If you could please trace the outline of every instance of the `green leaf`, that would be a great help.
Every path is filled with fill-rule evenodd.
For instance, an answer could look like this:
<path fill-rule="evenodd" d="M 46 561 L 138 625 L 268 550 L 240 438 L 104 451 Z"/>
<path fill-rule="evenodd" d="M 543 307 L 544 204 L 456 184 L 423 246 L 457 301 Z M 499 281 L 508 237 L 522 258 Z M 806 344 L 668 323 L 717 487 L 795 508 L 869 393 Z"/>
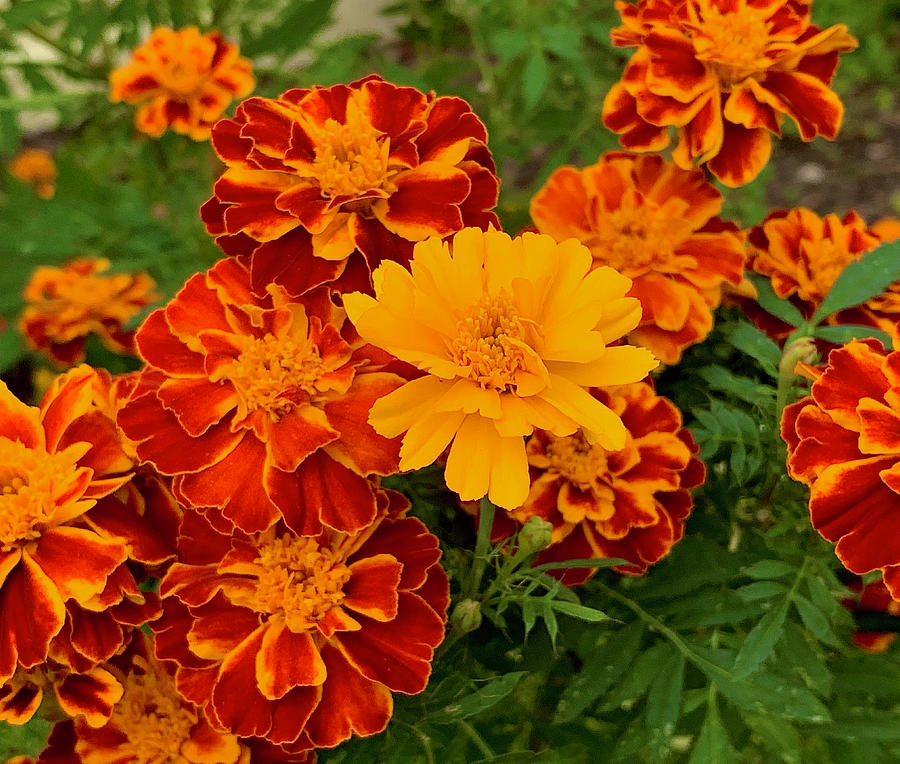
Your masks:
<path fill-rule="evenodd" d="M 514 59 L 523 53 L 528 46 L 529 39 L 527 35 L 524 31 L 516 29 L 497 29 L 490 37 L 491 49 L 498 55 L 499 59 L 505 63 Z"/>
<path fill-rule="evenodd" d="M 557 600 L 553 600 L 551 603 L 553 609 L 560 613 L 591 623 L 597 623 L 610 620 L 609 616 L 601 611 L 583 605 Z"/>
<path fill-rule="evenodd" d="M 522 93 L 525 106 L 528 111 L 532 111 L 539 102 L 544 94 L 548 81 L 548 68 L 543 49 L 537 48 L 530 52 L 522 71 Z"/>
<path fill-rule="evenodd" d="M 11 725 L 5 722 L 0 722 L 0 759 L 4 760 L 19 755 L 29 755 L 35 757 L 46 747 L 46 742 L 53 724 L 35 715 L 26 725 Z"/>
<path fill-rule="evenodd" d="M 767 599 L 786 592 L 788 587 L 775 581 L 759 581 L 737 588 L 736 592 L 744 601 L 753 601 Z"/>
<path fill-rule="evenodd" d="M 796 729 L 787 721 L 772 714 L 748 714 L 744 716 L 744 720 L 748 725 L 762 740 L 767 747 L 774 753 L 778 754 L 782 760 L 791 764 L 799 764 L 802 760 L 802 745 L 800 736 Z M 770 711 L 777 712 L 777 708 Z"/>
<path fill-rule="evenodd" d="M 649 728 L 649 741 L 651 753 L 657 761 L 662 761 L 668 751 L 679 713 L 685 665 L 684 656 L 680 653 L 674 653 L 658 673 L 651 684 L 648 696 L 646 721 Z"/>
<path fill-rule="evenodd" d="M 836 344 L 844 344 L 853 339 L 862 339 L 873 338 L 881 341 L 886 348 L 892 348 L 892 338 L 883 330 L 872 327 L 853 325 L 839 325 L 837 326 L 820 326 L 815 329 L 814 336 Z"/>
<path fill-rule="evenodd" d="M 16 364 L 23 356 L 25 352 L 24 344 L 22 338 L 17 331 L 9 328 L 4 331 L 0 331 L 0 373 L 4 372 Z"/>
<path fill-rule="evenodd" d="M 858 305 L 880 294 L 890 285 L 900 278 L 900 241 L 881 245 L 876 249 L 863 255 L 860 259 L 849 264 L 837 278 L 823 301 L 810 320 L 811 324 L 816 325 L 830 315 L 846 308 Z"/>
<path fill-rule="evenodd" d="M 282 51 L 294 53 L 306 47 L 316 35 L 329 24 L 335 0 L 293 0 L 290 12 L 281 16 L 257 37 L 242 44 L 242 53 L 251 56 L 276 53 Z"/>
<path fill-rule="evenodd" d="M 572 569 L 585 568 L 605 568 L 628 564 L 626 560 L 618 558 L 581 558 L 542 564 L 528 569 L 532 572 L 538 572 L 550 570 Z"/>
<path fill-rule="evenodd" d="M 736 397 L 746 402 L 758 405 L 765 404 L 768 399 L 774 399 L 775 389 L 768 385 L 762 384 L 750 378 L 736 375 L 721 366 L 709 366 L 698 369 L 698 373 L 712 389 L 730 393 Z"/>
<path fill-rule="evenodd" d="M 845 719 L 837 719 L 832 723 L 822 729 L 821 733 L 825 736 L 850 740 L 873 740 L 889 742 L 900 742 L 900 724 L 896 715 L 882 715 L 882 718 Z M 866 713 L 867 717 L 873 715 L 875 711 Z"/>
<path fill-rule="evenodd" d="M 793 597 L 793 603 L 800 615 L 802 621 L 806 628 L 822 642 L 832 646 L 837 646 L 839 642 L 832 629 L 828 619 L 809 599 L 796 593 Z"/>
<path fill-rule="evenodd" d="M 766 658 L 770 655 L 782 632 L 787 611 L 787 606 L 779 606 L 765 614 L 753 629 L 749 632 L 736 656 L 732 672 L 735 678 L 740 679 L 748 676 L 753 673 Z"/>
<path fill-rule="evenodd" d="M 429 716 L 430 721 L 439 724 L 451 724 L 478 714 L 490 708 L 507 696 L 512 692 L 527 672 L 522 671 L 508 673 L 493 680 L 475 692 Z"/>
<path fill-rule="evenodd" d="M 778 367 L 781 357 L 781 351 L 776 343 L 760 330 L 751 324 L 743 321 L 737 323 L 727 337 L 728 341 L 738 349 L 755 359 L 768 374 L 773 377 L 778 377 Z"/>
<path fill-rule="evenodd" d="M 753 284 L 757 292 L 757 302 L 768 313 L 795 327 L 800 326 L 805 320 L 799 310 L 787 300 L 776 295 L 773 290 L 770 280 L 761 274 L 747 273 L 747 277 Z"/>
<path fill-rule="evenodd" d="M 644 628 L 642 622 L 638 621 L 619 631 L 609 635 L 603 644 L 591 652 L 578 674 L 573 677 L 562 693 L 556 709 L 555 723 L 560 724 L 572 721 L 576 718 L 610 687 L 628 668 L 638 650 Z"/>
<path fill-rule="evenodd" d="M 731 746 L 721 720 L 717 706 L 714 702 L 707 705 L 707 713 L 701 731 L 693 748 L 688 764 L 728 764 L 736 759 L 735 753 Z"/>
<path fill-rule="evenodd" d="M 796 568 L 780 560 L 761 560 L 741 569 L 742 574 L 754 579 L 776 579 L 784 577 L 795 572 Z"/>
<path fill-rule="evenodd" d="M 659 642 L 646 649 L 638 655 L 622 681 L 613 691 L 606 695 L 602 708 L 607 709 L 616 708 L 626 704 L 632 703 L 644 695 L 657 675 L 669 661 L 676 649 L 668 642 Z"/>
<path fill-rule="evenodd" d="M 828 710 L 811 692 L 801 685 L 790 685 L 785 677 L 761 673 L 754 676 L 752 681 L 731 678 L 717 674 L 708 674 L 723 696 L 736 706 L 744 710 L 759 713 L 769 713 L 775 710 L 785 718 L 821 723 L 829 720 Z"/>

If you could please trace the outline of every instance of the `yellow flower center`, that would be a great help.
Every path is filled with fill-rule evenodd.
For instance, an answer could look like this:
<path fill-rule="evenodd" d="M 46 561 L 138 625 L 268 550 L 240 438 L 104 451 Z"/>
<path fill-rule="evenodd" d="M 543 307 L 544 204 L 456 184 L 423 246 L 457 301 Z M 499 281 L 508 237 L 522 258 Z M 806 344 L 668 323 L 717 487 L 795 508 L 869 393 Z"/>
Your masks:
<path fill-rule="evenodd" d="M 693 36 L 693 42 L 696 58 L 705 63 L 708 68 L 719 80 L 722 87 L 726 90 L 767 67 L 765 56 L 770 39 L 768 22 L 749 8 L 724 13 L 712 7 L 705 14 Z"/>
<path fill-rule="evenodd" d="M 347 106 L 346 124 L 342 124 L 331 118 L 327 119 L 317 138 L 312 171 L 324 196 L 329 197 L 357 196 L 382 189 L 390 192 L 391 188 L 386 188 L 390 174 L 388 166 L 390 143 L 387 135 L 380 132 L 365 118 L 352 100 Z"/>
<path fill-rule="evenodd" d="M 505 293 L 492 297 L 487 295 L 472 307 L 471 311 L 458 321 L 455 338 L 451 341 L 450 352 L 455 363 L 466 369 L 468 378 L 476 382 L 484 389 L 490 388 L 505 392 L 515 381 L 516 373 L 525 368 L 529 347 L 526 341 L 526 324 L 517 314 L 511 299 Z"/>
<path fill-rule="evenodd" d="M 313 396 L 318 390 L 316 383 L 327 370 L 316 347 L 307 341 L 267 334 L 264 338 L 252 338 L 236 360 L 219 375 L 210 375 L 214 382 L 223 376 L 233 383 L 249 412 L 261 409 L 278 419 L 294 408 L 298 393 Z"/>
<path fill-rule="evenodd" d="M 813 256 L 797 271 L 798 294 L 801 299 L 817 304 L 821 302 L 829 291 L 837 278 L 850 263 L 858 259 L 862 255 L 852 253 L 845 247 L 834 241 L 826 239 L 813 243 L 810 249 L 814 248 Z M 802 242 L 801 247 L 808 247 L 810 242 Z"/>
<path fill-rule="evenodd" d="M 585 491 L 595 488 L 608 475 L 607 458 L 607 451 L 599 445 L 590 445 L 580 430 L 571 436 L 557 437 L 550 435 L 543 456 L 551 463 L 549 468 L 580 489 Z"/>
<path fill-rule="evenodd" d="M 57 499 L 66 492 L 67 485 L 76 480 L 81 472 L 88 468 L 79 468 L 64 454 L 51 454 L 31 449 L 17 441 L 0 438 L 0 551 L 5 552 L 39 538 L 52 522 L 54 514 L 58 507 Z"/>
<path fill-rule="evenodd" d="M 127 675 L 122 700 L 115 706 L 109 723 L 127 736 L 127 742 L 120 744 L 119 754 L 128 753 L 131 764 L 192 764 L 181 752 L 182 746 L 190 739 L 192 730 L 199 721 L 197 712 L 189 707 L 176 692 L 173 683 L 153 672 L 144 659 L 139 656 L 134 659 L 135 667 L 144 669 L 145 673 L 131 672 Z M 109 760 L 109 751 L 105 749 L 101 751 L 92 750 L 92 746 L 79 741 L 76 750 L 85 764 L 100 764 Z"/>
<path fill-rule="evenodd" d="M 162 86 L 169 94 L 185 101 L 191 96 L 201 90 L 207 78 L 206 73 L 200 71 L 196 62 L 176 59 L 160 69 L 157 75 Z"/>
<path fill-rule="evenodd" d="M 253 607 L 259 612 L 281 615 L 290 630 L 298 634 L 311 628 L 344 598 L 343 587 L 351 577 L 351 570 L 332 550 L 320 546 L 315 539 L 286 535 L 277 538 L 261 547 L 256 563 L 260 569 Z"/>

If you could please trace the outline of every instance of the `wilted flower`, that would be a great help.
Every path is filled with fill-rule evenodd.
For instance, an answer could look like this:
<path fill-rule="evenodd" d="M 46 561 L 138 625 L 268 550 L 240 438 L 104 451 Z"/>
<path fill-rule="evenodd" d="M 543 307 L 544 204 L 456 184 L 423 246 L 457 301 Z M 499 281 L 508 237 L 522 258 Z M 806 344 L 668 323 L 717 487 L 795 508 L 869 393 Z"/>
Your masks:
<path fill-rule="evenodd" d="M 218 32 L 201 34 L 196 27 L 186 27 L 180 31 L 158 26 L 144 44 L 133 51 L 131 62 L 110 73 L 110 101 L 140 105 L 135 117 L 136 128 L 153 137 L 159 137 L 168 128 L 197 140 L 207 140 L 212 126 L 222 115 L 232 100 L 246 96 L 255 85 L 250 61 L 238 55 L 237 46 L 224 40 Z"/>
<path fill-rule="evenodd" d="M 669 127 L 677 127 L 678 143 L 672 158 L 685 170 L 701 162 L 725 185 L 738 186 L 753 180 L 769 159 L 772 134 L 779 135 L 785 115 L 794 120 L 804 141 L 820 135 L 833 140 L 840 126 L 844 106 L 829 87 L 841 52 L 853 50 L 858 44 L 842 24 L 821 30 L 810 22 L 810 0 L 638 0 L 637 4 L 616 1 L 624 25 L 611 32 L 615 46 L 636 48 L 621 79 L 608 93 L 603 108 L 603 123 L 619 135 L 623 147 L 645 151 L 660 150 L 669 144 Z"/>
<path fill-rule="evenodd" d="M 43 199 L 52 198 L 55 192 L 55 183 L 57 172 L 55 163 L 51 155 L 45 150 L 32 148 L 22 150 L 11 161 L 8 168 L 10 173 L 16 178 L 24 183 L 31 185 L 38 196 Z"/>
<path fill-rule="evenodd" d="M 723 283 L 739 284 L 743 273 L 744 249 L 735 226 L 716 217 L 722 206 L 722 196 L 700 171 L 685 171 L 655 155 L 642 156 L 610 151 L 599 158 L 598 162 L 581 170 L 571 167 L 557 168 L 531 202 L 531 215 L 538 230 L 561 241 L 574 236 L 592 252 L 594 266 L 609 265 L 634 281 L 628 295 L 639 299 L 644 310 L 640 323 L 628 336 L 630 342 L 649 348 L 663 363 L 677 364 L 685 347 L 703 341 L 713 326 L 712 310 L 720 304 Z"/>
<path fill-rule="evenodd" d="M 133 341 L 134 331 L 125 329 L 126 324 L 144 308 L 157 300 L 159 295 L 154 292 L 155 283 L 146 273 L 103 275 L 111 263 L 105 258 L 84 257 L 73 260 L 61 267 L 42 266 L 36 269 L 24 290 L 25 306 L 19 322 L 20 329 L 31 347 L 48 356 L 59 365 L 72 365 L 84 360 L 86 338 L 94 332 L 107 348 L 115 353 L 132 354 L 134 349 Z"/>
<path fill-rule="evenodd" d="M 295 296 L 325 282 L 339 281 L 339 291 L 358 289 L 371 291 L 370 273 L 385 258 L 407 265 L 414 243 L 435 235 L 444 237 L 466 226 L 500 226 L 492 210 L 497 200 L 498 184 L 484 126 L 463 99 L 425 94 L 411 87 L 399 87 L 373 75 L 347 85 L 289 90 L 276 99 L 252 98 L 239 105 L 235 118 L 218 123 L 212 133 L 213 145 L 228 168 L 214 186 L 214 196 L 200 210 L 208 230 L 227 254 L 252 254 L 253 288 L 262 292 L 273 279 Z"/>
<path fill-rule="evenodd" d="M 350 317 L 363 338 L 428 373 L 375 402 L 368 421 L 385 437 L 404 436 L 400 454 L 400 470 L 418 469 L 431 463 L 451 444 L 445 472 L 446 485 L 465 501 L 488 495 L 491 501 L 510 510 L 522 504 L 528 493 L 528 469 L 523 438 L 537 426 L 564 437 L 582 426 L 589 441 L 611 449 L 622 448 L 627 433 L 618 415 L 586 391 L 589 386 L 619 384 L 639 380 L 658 364 L 645 348 L 609 345 L 637 326 L 641 310 L 637 299 L 625 297 L 632 282 L 607 266 L 592 270 L 591 252 L 572 238 L 558 245 L 550 236 L 528 233 L 514 239 L 501 232 L 470 228 L 456 234 L 449 243 L 435 237 L 416 245 L 411 272 L 386 260 L 374 275 L 376 298 L 358 293 L 343 296 Z"/>

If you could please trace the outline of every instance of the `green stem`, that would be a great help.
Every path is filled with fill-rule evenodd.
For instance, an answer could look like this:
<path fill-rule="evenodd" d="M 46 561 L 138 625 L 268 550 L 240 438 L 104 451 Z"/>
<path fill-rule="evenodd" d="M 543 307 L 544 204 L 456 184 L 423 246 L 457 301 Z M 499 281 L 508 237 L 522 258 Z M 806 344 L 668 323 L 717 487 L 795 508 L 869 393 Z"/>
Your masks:
<path fill-rule="evenodd" d="M 468 597 L 474 599 L 478 593 L 481 581 L 486 567 L 488 554 L 490 547 L 490 538 L 494 515 L 494 506 L 486 496 L 481 499 L 479 514 L 479 519 L 472 573 L 467 590 Z"/>
<path fill-rule="evenodd" d="M 496 758 L 496 754 L 478 732 L 469 723 L 464 720 L 460 720 L 456 723 L 469 737 L 483 755 L 487 758 L 492 759 Z"/>

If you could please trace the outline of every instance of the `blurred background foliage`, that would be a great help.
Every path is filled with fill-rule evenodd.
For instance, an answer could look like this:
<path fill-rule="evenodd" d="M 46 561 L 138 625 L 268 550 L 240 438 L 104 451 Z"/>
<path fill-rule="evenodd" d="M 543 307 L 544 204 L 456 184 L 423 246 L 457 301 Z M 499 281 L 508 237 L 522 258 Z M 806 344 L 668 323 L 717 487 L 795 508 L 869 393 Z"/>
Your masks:
<path fill-rule="evenodd" d="M 444 650 L 426 694 L 396 700 L 396 717 L 385 734 L 321 754 L 321 762 L 482 762 L 568 764 L 595 762 L 814 762 L 845 764 L 900 761 L 900 658 L 866 655 L 848 643 L 854 621 L 838 601 L 845 593 L 831 547 L 810 528 L 803 490 L 784 477 L 782 444 L 777 435 L 774 380 L 779 350 L 762 342 L 736 314 L 724 314 L 712 337 L 659 379 L 659 388 L 683 408 L 709 466 L 710 481 L 698 496 L 686 539 L 644 579 L 602 572 L 577 594 L 537 591 L 529 630 L 516 608 Z M 617 143 L 599 121 L 604 96 L 629 56 L 608 42 L 618 17 L 611 0 L 402 0 L 383 7 L 381 19 L 393 33 L 345 33 L 337 0 L 7 0 L 0 9 L 0 165 L 28 145 L 50 150 L 59 166 L 56 195 L 45 202 L 4 171 L 0 177 L 0 317 L 13 326 L 21 309 L 21 288 L 35 267 L 89 254 L 108 257 L 117 271 L 148 270 L 166 298 L 220 255 L 196 214 L 222 168 L 208 144 L 169 133 L 154 141 L 134 131 L 132 106 L 107 102 L 107 76 L 156 25 L 217 28 L 253 60 L 259 95 L 274 96 L 288 88 L 353 80 L 374 70 L 392 81 L 465 98 L 486 123 L 502 183 L 499 215 L 511 233 L 528 223 L 528 201 L 554 168 L 564 163 L 586 164 Z M 835 86 L 846 104 L 845 130 L 837 143 L 802 144 L 790 130 L 760 180 L 727 194 L 726 213 L 745 226 L 759 221 L 772 206 L 804 203 L 822 214 L 857 206 L 871 219 L 900 211 L 897 187 L 900 126 L 900 0 L 815 0 L 812 17 L 819 26 L 846 23 L 862 46 L 842 61 Z M 469 566 L 470 524 L 440 496 L 438 474 L 399 478 L 420 516 L 449 543 L 445 561 L 452 577 Z M 14 331 L 0 334 L 0 371 L 25 387 L 42 361 L 26 353 Z M 0 732 L 0 756 L 36 749 L 45 728 Z M 612 618 L 598 625 L 556 611 L 559 597 L 601 608 Z M 88 361 L 119 371 L 124 362 L 93 346 Z"/>

